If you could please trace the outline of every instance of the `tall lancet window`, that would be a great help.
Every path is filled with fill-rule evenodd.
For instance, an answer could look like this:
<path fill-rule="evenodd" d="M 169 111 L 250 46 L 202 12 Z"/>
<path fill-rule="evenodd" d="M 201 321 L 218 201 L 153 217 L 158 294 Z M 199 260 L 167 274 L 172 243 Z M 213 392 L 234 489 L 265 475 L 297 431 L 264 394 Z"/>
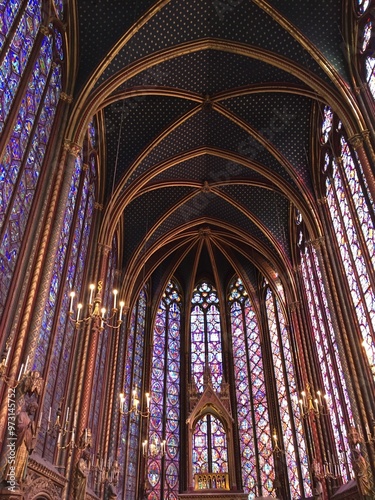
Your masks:
<path fill-rule="evenodd" d="M 357 11 L 359 16 L 358 21 L 358 31 L 359 37 L 357 42 L 358 44 L 358 53 L 360 54 L 360 58 L 359 62 L 361 67 L 360 70 L 363 79 L 367 84 L 373 99 L 375 99 L 375 63 L 374 50 L 375 46 L 374 39 L 374 5 L 371 6 L 371 0 L 356 0 L 357 6 Z"/>
<path fill-rule="evenodd" d="M 375 365 L 375 302 L 374 283 L 375 255 L 374 234 L 375 222 L 374 203 L 369 192 L 362 167 L 356 154 L 350 150 L 342 123 L 332 116 L 332 112 L 327 106 L 324 110 L 323 133 L 326 127 L 327 117 L 330 117 L 332 125 L 326 139 L 323 139 L 322 160 L 323 179 L 325 183 L 326 196 L 328 208 L 342 263 L 342 270 L 346 276 L 351 298 L 357 318 L 358 324 L 370 366 Z"/>
<path fill-rule="evenodd" d="M 214 389 L 219 393 L 223 377 L 222 352 L 221 329 L 219 303 L 217 292 L 213 286 L 207 282 L 203 282 L 195 288 L 193 293 L 191 315 L 191 369 L 192 381 L 196 385 L 198 392 L 203 392 L 205 374 L 209 373 L 212 384 Z"/>
<path fill-rule="evenodd" d="M 83 299 L 85 290 L 81 289 L 84 278 L 85 260 L 90 242 L 91 229 L 94 217 L 96 173 L 96 162 L 91 160 L 89 168 L 84 169 L 81 156 L 78 156 L 70 183 L 69 191 L 63 218 L 62 227 L 55 256 L 50 285 L 49 293 L 45 306 L 35 354 L 33 369 L 41 372 L 44 377 L 48 374 L 45 391 L 42 424 L 42 428 L 46 429 L 48 425 L 49 408 L 55 416 L 59 406 L 63 401 L 67 378 L 69 374 L 69 366 L 72 361 L 71 355 L 74 342 L 74 335 L 77 331 L 69 319 L 70 293 L 73 289 L 77 296 Z M 55 444 L 46 434 L 39 438 L 37 446 L 41 455 L 51 460 L 55 452 Z"/>
<path fill-rule="evenodd" d="M 33 207 L 37 200 L 36 194 L 43 171 L 43 165 L 62 87 L 62 74 L 64 49 L 57 19 L 51 18 L 51 22 L 41 37 L 37 36 L 42 20 L 42 1 L 29 0 L 22 3 L 15 1 L 2 3 L 0 10 L 0 131 L 2 138 L 9 138 L 0 144 L 0 316 L 2 315 L 6 302 L 12 299 L 9 295 L 18 258 L 21 252 Z"/>
<path fill-rule="evenodd" d="M 327 403 L 329 407 L 335 449 L 332 453 L 333 463 L 341 469 L 340 473 L 346 481 L 351 479 L 349 470 L 350 468 L 349 449 L 347 437 L 347 422 L 353 422 L 350 402 L 345 378 L 333 325 L 330 308 L 328 303 L 321 271 L 316 251 L 312 245 L 305 245 L 304 227 L 301 214 L 298 213 L 296 221 L 298 225 L 297 242 L 300 253 L 302 277 L 306 296 L 306 303 L 310 314 L 311 328 L 321 374 L 324 392 L 327 396 Z"/>
<path fill-rule="evenodd" d="M 162 298 L 155 318 L 152 355 L 151 390 L 150 417 L 148 439 L 143 446 L 143 450 L 147 455 L 148 500 L 177 500 L 179 487 L 180 432 L 180 345 L 181 297 L 177 285 L 171 280 L 166 288 Z"/>
<path fill-rule="evenodd" d="M 140 396 L 143 380 L 144 346 L 147 301 L 146 286 L 141 291 L 137 300 L 132 310 L 130 320 L 125 362 L 125 373 L 124 388 L 123 392 L 125 396 L 124 407 L 125 411 L 129 410 L 131 406 L 131 395 L 134 388 Z M 118 494 L 119 498 L 125 498 L 128 500 L 135 500 L 137 493 L 137 474 L 139 462 L 140 432 L 141 417 L 132 412 L 122 418 L 120 433 L 119 458 L 120 476 L 118 486 Z"/>
<path fill-rule="evenodd" d="M 227 438 L 225 430 L 221 421 L 212 414 L 206 414 L 198 421 L 194 429 L 193 436 L 193 474 L 210 473 L 228 473 L 228 461 Z"/>
<path fill-rule="evenodd" d="M 269 287 L 266 291 L 266 307 L 272 357 L 272 362 L 277 393 L 279 416 L 283 433 L 280 437 L 283 441 L 289 481 L 290 494 L 292 499 L 298 499 L 305 496 L 311 496 L 311 489 L 308 466 L 307 453 L 298 401 L 295 371 L 293 364 L 292 347 L 286 321 L 278 300 Z M 304 491 L 300 491 L 302 482 Z"/>
<path fill-rule="evenodd" d="M 238 277 L 231 285 L 229 295 L 234 373 L 236 386 L 237 416 L 241 456 L 242 476 L 244 492 L 249 493 L 249 497 L 273 495 L 273 483 L 275 478 L 272 448 L 272 441 L 265 381 L 261 343 L 257 316 L 242 282 Z"/>

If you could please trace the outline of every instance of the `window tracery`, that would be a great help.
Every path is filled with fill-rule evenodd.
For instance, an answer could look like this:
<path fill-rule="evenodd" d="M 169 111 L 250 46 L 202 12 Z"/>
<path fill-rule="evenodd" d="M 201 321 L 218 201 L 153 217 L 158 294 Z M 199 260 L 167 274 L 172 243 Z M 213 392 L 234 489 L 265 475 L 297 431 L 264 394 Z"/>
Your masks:
<path fill-rule="evenodd" d="M 283 432 L 282 437 L 284 446 L 291 497 L 298 498 L 303 495 L 311 496 L 311 485 L 306 446 L 300 411 L 298 404 L 298 396 L 291 344 L 286 320 L 277 299 L 269 287 L 267 287 L 265 299 L 272 357 L 272 362 L 277 392 L 280 419 Z M 300 492 L 300 481 L 299 466 L 301 473 L 304 492 Z"/>
<path fill-rule="evenodd" d="M 11 281 L 22 245 L 39 180 L 42 172 L 43 163 L 62 87 L 62 68 L 59 62 L 53 62 L 58 30 L 51 30 L 41 38 L 40 47 L 33 47 L 41 20 L 41 2 L 30 0 L 27 4 L 9 47 L 2 61 L 0 69 L 0 132 L 7 124 L 7 118 L 12 107 L 20 102 L 18 110 L 14 110 L 15 114 L 9 140 L 0 154 L 0 239 L 1 243 L 0 266 L 0 315 L 2 314 Z M 32 50 L 38 51 L 30 75 L 23 75 Z M 28 79 L 25 91 L 20 101 L 15 99 L 21 77 Z M 12 12 L 16 13 L 16 3 L 12 3 L 13 7 Z"/>
<path fill-rule="evenodd" d="M 336 119 L 336 127 L 331 131 L 332 136 L 329 144 L 322 149 L 323 165 L 323 175 L 328 209 L 342 262 L 342 268 L 346 277 L 351 299 L 369 362 L 371 366 L 375 364 L 375 296 L 372 278 L 375 268 L 375 251 L 373 238 L 375 222 L 374 206 L 360 162 L 356 154 L 352 152 L 347 140 L 342 124 Z"/>
<path fill-rule="evenodd" d="M 275 478 L 271 434 L 262 351 L 257 317 L 241 280 L 238 278 L 232 282 L 229 293 L 234 373 L 236 386 L 237 414 L 241 455 L 242 473 L 242 479 L 244 491 L 250 494 L 249 498 L 261 495 L 274 495 L 273 483 Z M 262 490 L 258 492 L 258 479 L 259 475 L 261 479 Z"/>
<path fill-rule="evenodd" d="M 219 301 L 216 290 L 210 283 L 203 282 L 194 289 L 192 301 L 191 318 L 191 364 L 192 378 L 199 392 L 203 392 L 204 386 L 204 382 L 205 370 L 209 370 L 213 388 L 219 392 L 223 378 L 221 327 L 220 318 Z"/>
<path fill-rule="evenodd" d="M 179 487 L 180 430 L 180 333 L 181 311 L 180 307 L 181 297 L 178 287 L 175 282 L 169 281 L 158 308 L 155 319 L 152 349 L 151 396 L 150 411 L 150 420 L 148 436 L 148 444 L 154 446 L 159 453 L 153 456 L 149 445 L 148 450 L 151 456 L 147 456 L 147 474 L 149 487 L 147 499 L 152 500 L 177 500 Z M 165 455 L 162 456 L 160 446 L 165 440 Z"/>

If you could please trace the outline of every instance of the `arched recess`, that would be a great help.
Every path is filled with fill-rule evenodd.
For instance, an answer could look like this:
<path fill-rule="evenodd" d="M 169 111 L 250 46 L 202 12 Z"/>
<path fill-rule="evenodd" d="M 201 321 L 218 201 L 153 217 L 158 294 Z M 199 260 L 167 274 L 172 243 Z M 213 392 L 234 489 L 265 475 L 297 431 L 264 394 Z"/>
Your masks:
<path fill-rule="evenodd" d="M 187 420 L 188 440 L 187 477 L 188 490 L 198 489 L 194 486 L 193 467 L 193 438 L 194 430 L 198 422 L 206 415 L 211 415 L 220 421 L 226 434 L 227 443 L 228 463 L 229 490 L 237 491 L 235 471 L 234 447 L 233 434 L 233 419 L 230 412 L 229 389 L 226 384 L 222 384 L 222 390 L 220 395 L 215 392 L 210 382 L 207 382 L 206 387 L 199 400 L 192 410 Z M 196 395 L 192 387 L 189 394 L 191 403 L 194 402 Z"/>

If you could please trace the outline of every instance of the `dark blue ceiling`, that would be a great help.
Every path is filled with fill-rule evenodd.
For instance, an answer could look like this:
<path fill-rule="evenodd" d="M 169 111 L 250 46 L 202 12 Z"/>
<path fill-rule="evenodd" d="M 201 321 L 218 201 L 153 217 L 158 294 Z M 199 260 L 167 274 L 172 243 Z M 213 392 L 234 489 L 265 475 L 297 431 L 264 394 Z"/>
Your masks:
<path fill-rule="evenodd" d="M 137 1 L 116 1 L 78 0 L 80 63 L 76 91 L 78 95 L 97 67 L 104 62 L 103 71 L 97 72 L 92 90 L 100 100 L 102 88 L 122 74 L 110 91 L 113 102 L 103 110 L 105 142 L 101 151 L 105 181 L 103 203 L 106 208 L 116 187 L 121 183 L 120 197 L 123 204 L 124 250 L 123 267 L 127 266 L 134 252 L 154 225 L 161 222 L 148 238 L 146 248 L 187 223 L 198 229 L 201 218 L 215 219 L 211 229 L 214 233 L 227 226 L 246 232 L 265 252 L 284 257 L 286 266 L 292 268 L 292 243 L 289 233 L 291 194 L 299 198 L 299 207 L 314 197 L 313 180 L 314 158 L 312 141 L 316 108 L 322 99 L 317 93 L 315 81 L 330 92 L 336 91 L 326 68 L 333 67 L 345 85 L 349 82 L 342 42 L 342 0 L 270 0 L 269 4 L 276 9 L 276 14 L 264 10 L 253 1 L 243 0 L 232 6 L 224 2 L 208 2 L 203 0 Z M 256 287 L 257 270 L 234 249 L 238 263 Z M 224 254 L 214 245 L 215 259 L 225 275 L 230 276 L 234 271 Z M 140 194 L 127 206 L 125 201 L 130 193 L 137 192 L 140 178 L 154 171 L 142 189 L 153 189 L 146 194 Z M 181 253 L 177 251 L 157 269 L 154 278 L 159 282 Z M 187 283 L 193 250 L 176 271 L 182 282 Z M 215 195 L 199 190 L 205 181 L 211 186 L 219 181 L 222 185 Z M 237 51 L 238 47 L 257 50 L 257 57 L 247 57 Z M 132 26 L 137 27 L 126 44 L 117 44 Z M 267 143 L 262 144 L 245 128 L 253 128 Z M 191 200 L 177 208 L 183 197 L 194 192 L 198 194 Z M 321 67 L 312 55 L 314 51 L 327 61 Z M 298 75 L 290 73 L 284 61 L 293 64 Z M 276 56 L 273 65 L 266 62 L 269 52 Z M 154 8 L 154 13 L 143 23 L 142 16 Z M 136 91 L 138 96 L 122 99 L 125 95 Z M 222 156 L 227 154 L 239 157 L 232 161 Z M 277 242 L 276 247 L 267 236 L 268 232 Z M 250 221 L 252 216 L 259 221 L 259 226 Z M 136 75 L 128 79 L 127 70 Z M 162 165 L 169 162 L 171 166 L 166 170 Z M 293 30 L 303 38 L 292 36 Z M 233 236 L 228 232 L 228 242 Z M 241 165 L 241 158 L 248 166 Z"/>

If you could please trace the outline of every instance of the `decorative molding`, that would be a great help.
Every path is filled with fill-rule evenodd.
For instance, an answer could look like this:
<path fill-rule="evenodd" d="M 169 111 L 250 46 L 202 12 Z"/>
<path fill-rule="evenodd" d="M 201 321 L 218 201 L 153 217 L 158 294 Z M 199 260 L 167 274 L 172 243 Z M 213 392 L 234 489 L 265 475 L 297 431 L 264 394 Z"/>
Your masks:
<path fill-rule="evenodd" d="M 308 243 L 315 249 L 319 249 L 320 248 L 324 245 L 325 241 L 325 237 L 324 236 L 320 236 L 314 240 L 310 240 Z"/>
<path fill-rule="evenodd" d="M 363 146 L 364 137 L 361 132 L 360 134 L 356 134 L 349 138 L 348 140 L 351 146 L 356 150 L 362 146 Z"/>
<path fill-rule="evenodd" d="M 293 312 L 299 311 L 301 307 L 301 305 L 299 301 L 296 301 L 291 303 L 290 302 L 289 307 L 290 311 Z"/>
<path fill-rule="evenodd" d="M 97 202 L 95 202 L 94 205 L 94 209 L 101 211 L 102 211 L 104 207 L 102 206 L 104 205 Z"/>
<path fill-rule="evenodd" d="M 71 142 L 70 145 L 69 150 L 70 154 L 71 154 L 77 158 L 83 147 L 73 142 Z"/>
<path fill-rule="evenodd" d="M 320 205 L 326 205 L 327 203 L 327 197 L 323 196 L 325 197 L 322 197 L 317 199 L 317 203 Z"/>
<path fill-rule="evenodd" d="M 28 465 L 28 470 L 35 475 L 40 476 L 44 478 L 49 480 L 59 488 L 63 489 L 66 483 L 67 479 L 57 471 L 52 464 L 43 459 L 38 455 L 34 454 L 29 458 Z"/>
<path fill-rule="evenodd" d="M 82 146 L 79 145 L 73 142 L 68 139 L 65 139 L 63 143 L 63 150 L 71 154 L 76 157 L 77 157 L 81 150 L 82 150 Z"/>
<path fill-rule="evenodd" d="M 60 95 L 60 99 L 63 101 L 68 103 L 68 104 L 72 103 L 73 99 L 73 96 L 68 94 L 64 92 L 61 92 Z"/>
<path fill-rule="evenodd" d="M 50 33 L 50 31 L 48 27 L 43 25 L 41 25 L 39 29 L 40 33 L 44 35 L 44 36 L 48 36 Z"/>
<path fill-rule="evenodd" d="M 62 488 L 58 488 L 51 480 L 44 477 L 39 477 L 35 478 L 29 478 L 30 486 L 25 488 L 24 493 L 24 500 L 31 500 L 39 496 L 43 493 L 46 497 L 47 496 L 52 500 L 60 500 L 62 497 Z"/>

